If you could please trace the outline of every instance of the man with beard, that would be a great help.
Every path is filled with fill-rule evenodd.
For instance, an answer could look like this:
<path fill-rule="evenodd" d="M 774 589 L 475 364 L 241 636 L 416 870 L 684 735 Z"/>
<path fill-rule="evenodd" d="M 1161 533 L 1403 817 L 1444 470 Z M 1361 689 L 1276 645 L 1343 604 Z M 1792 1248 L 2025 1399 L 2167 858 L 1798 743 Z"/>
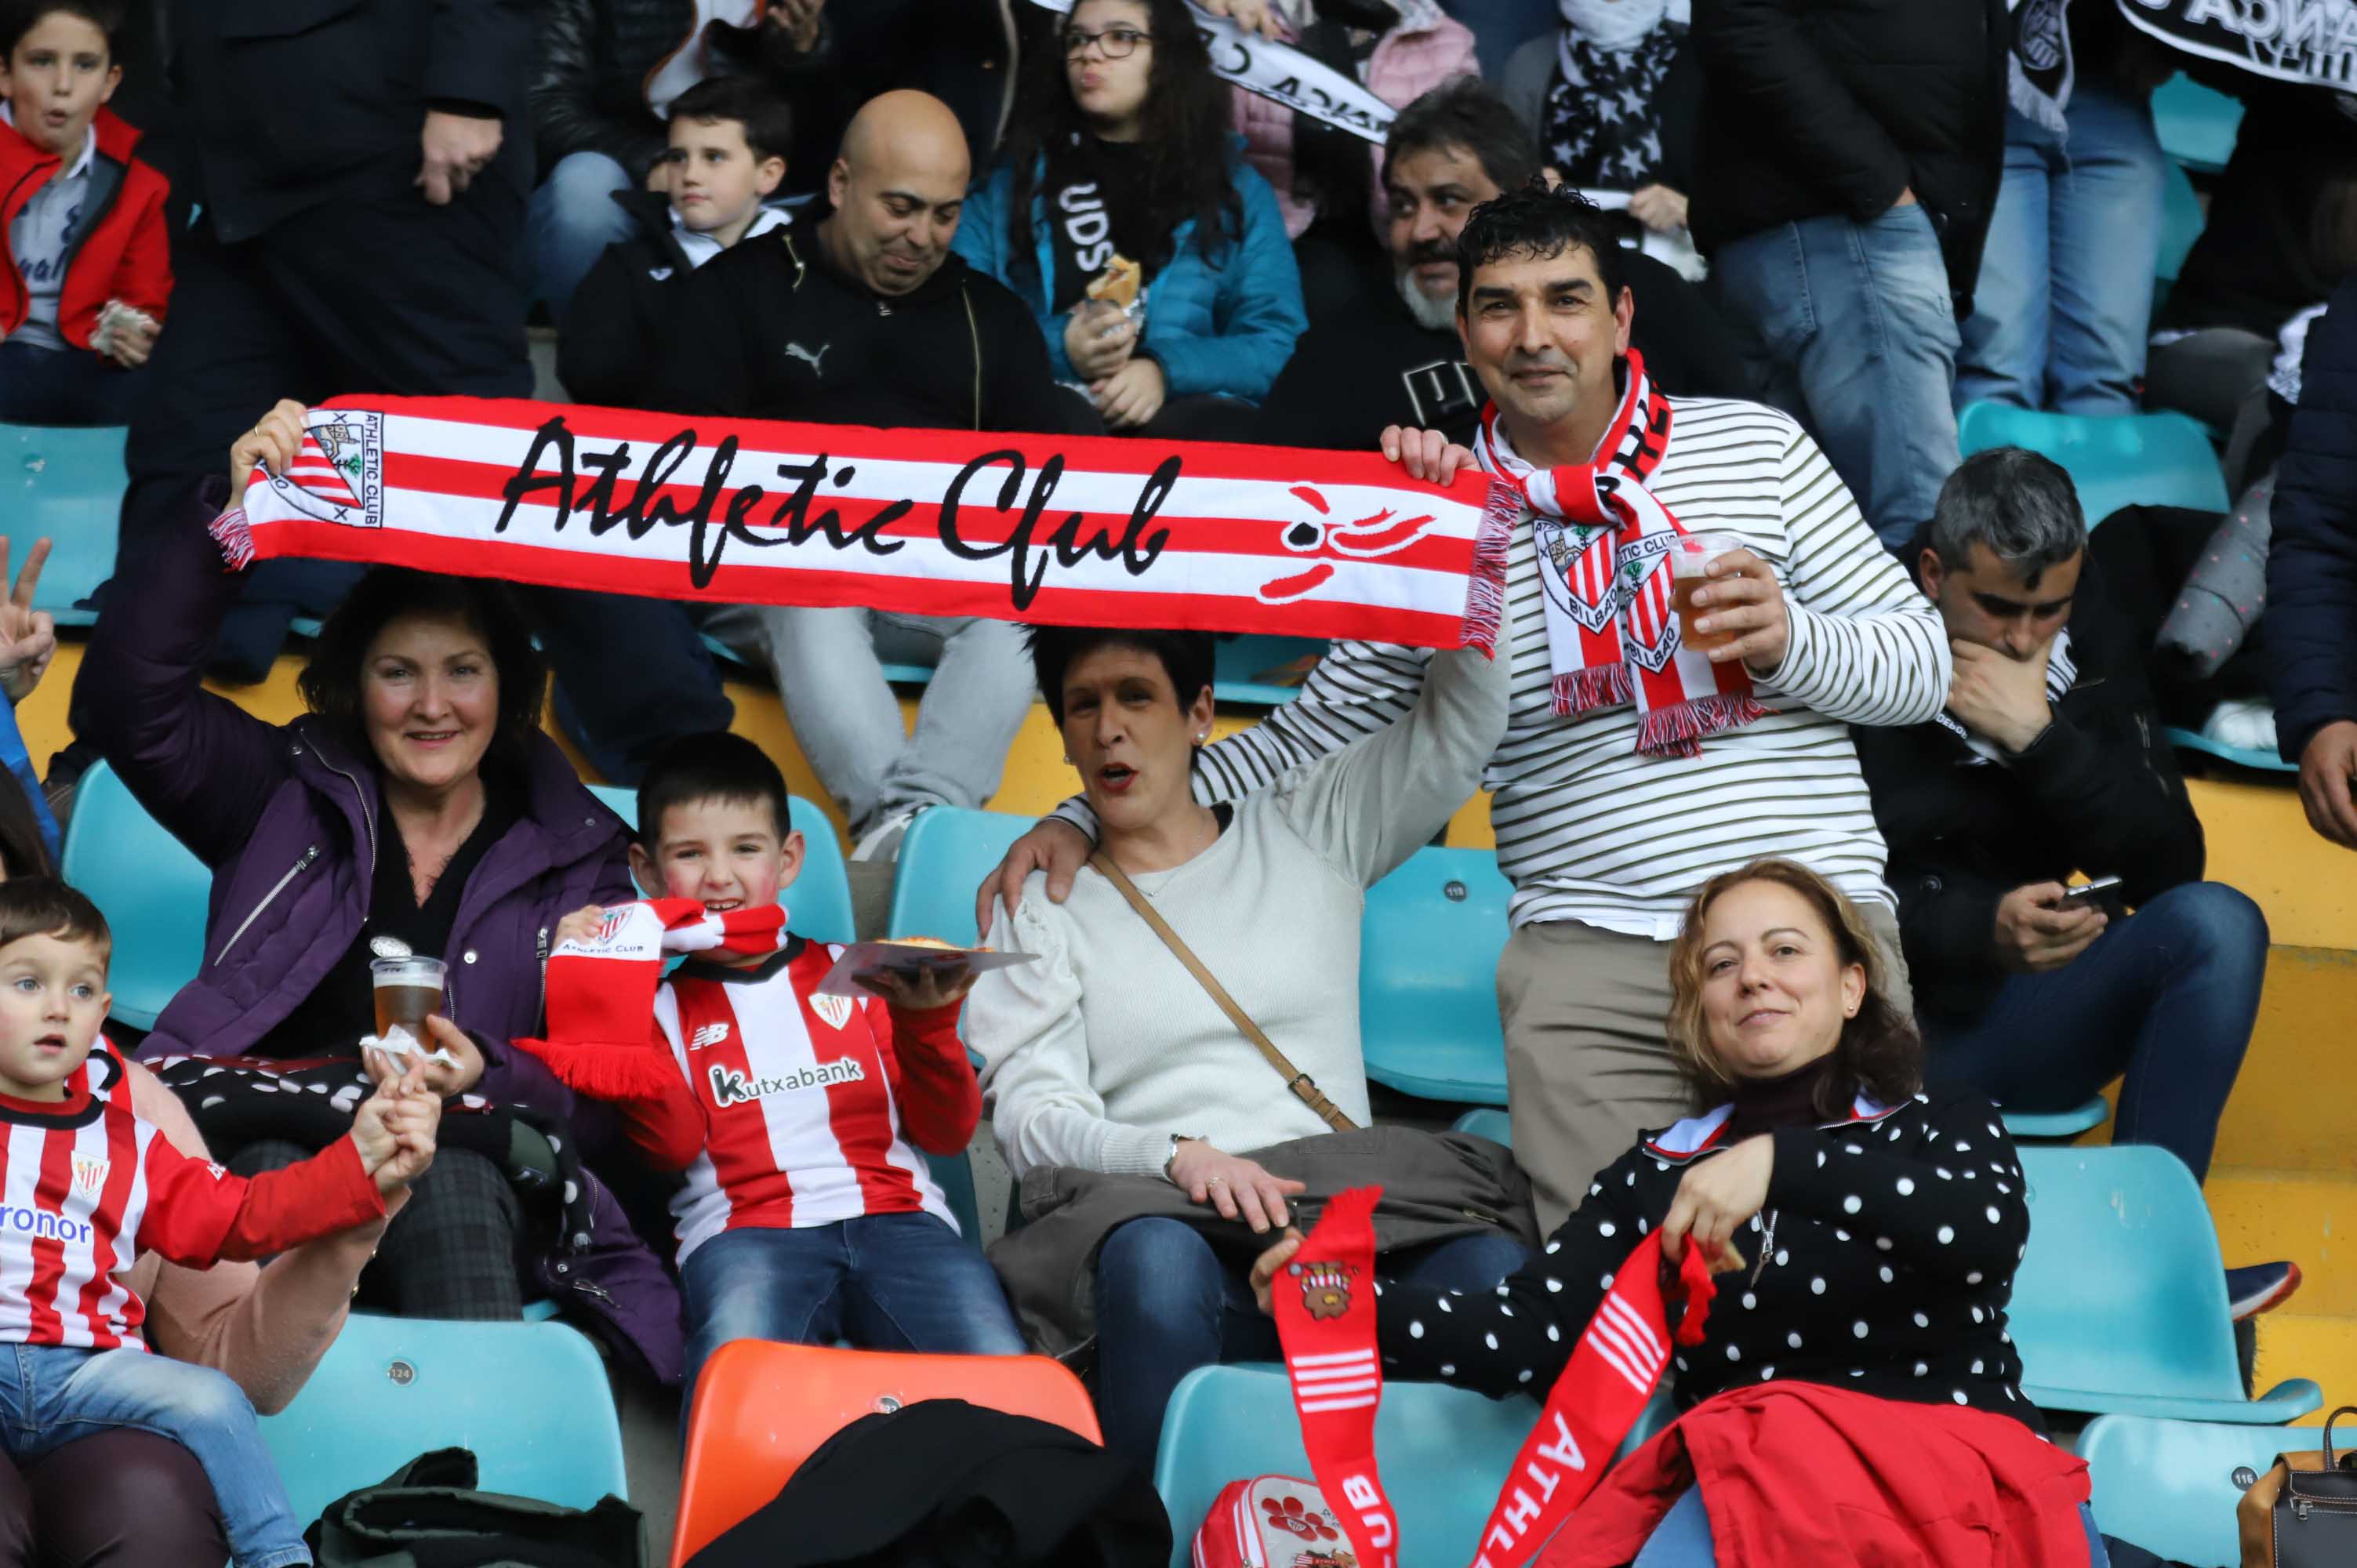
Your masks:
<path fill-rule="evenodd" d="M 1456 441 L 1469 441 L 1485 396 L 1466 360 L 1457 330 L 1457 238 L 1473 207 L 1539 177 L 1542 166 L 1528 132 L 1502 98 L 1478 78 L 1461 76 L 1425 93 L 1401 112 L 1387 138 L 1383 173 L 1388 206 L 1387 236 L 1399 308 L 1372 300 L 1368 310 L 1313 324 L 1261 407 L 1258 438 L 1270 444 L 1364 450 L 1391 424 L 1442 430 Z M 1638 307 L 1633 337 L 1652 376 L 1672 394 L 1749 398 L 1748 373 L 1730 330 L 1703 295 L 1667 266 L 1630 247 L 1622 250 L 1620 267 Z"/>

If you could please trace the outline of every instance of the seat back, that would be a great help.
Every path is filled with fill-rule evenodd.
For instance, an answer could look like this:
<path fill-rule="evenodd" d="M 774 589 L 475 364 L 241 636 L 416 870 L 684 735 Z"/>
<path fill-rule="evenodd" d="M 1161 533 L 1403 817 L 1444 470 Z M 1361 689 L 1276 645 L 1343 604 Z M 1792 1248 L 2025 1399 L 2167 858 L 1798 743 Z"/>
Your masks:
<path fill-rule="evenodd" d="M 2280 1453 L 2316 1450 L 2324 1437 L 2321 1428 L 2261 1427 L 2154 1419 L 2130 1415 L 2104 1415 L 2087 1425 L 2076 1450 L 2089 1466 L 2093 1513 L 2103 1532 L 2191 1568 L 2237 1568 L 2243 1563 L 2234 1509 L 2245 1488 L 2238 1473 L 2264 1474 Z"/>
<path fill-rule="evenodd" d="M 113 1016 L 142 1029 L 152 1028 L 160 1011 L 201 968 L 211 885 L 210 871 L 145 811 L 108 764 L 101 760 L 87 770 L 79 782 L 61 851 L 60 875 L 96 902 L 113 929 L 113 953 L 110 973 Z"/>
<path fill-rule="evenodd" d="M 1423 848 L 1368 891 L 1363 921 L 1360 986 L 1362 1048 L 1369 1077 L 1401 1091 L 1437 1100 L 1502 1105 L 1506 1101 L 1503 1045 L 1494 987 L 1496 963 L 1509 934 L 1507 907 L 1512 891 L 1490 850 Z"/>
<path fill-rule="evenodd" d="M 2177 165 L 2210 173 L 2221 172 L 2232 156 L 2245 108 L 2240 100 L 2200 83 L 2180 72 L 2161 84 L 2152 94 L 2150 104 L 2158 141 Z"/>
<path fill-rule="evenodd" d="M 1376 1420 L 1376 1455 L 1398 1519 L 1402 1568 L 1452 1568 L 1475 1560 L 1479 1537 L 1518 1451 L 1538 1419 L 1537 1405 L 1523 1397 L 1499 1402 L 1437 1383 L 1387 1382 Z M 1167 1409 L 1154 1477 L 1170 1520 L 1175 1542 L 1170 1568 L 1189 1568 L 1191 1542 L 1221 1489 L 1232 1481 L 1267 1473 L 1313 1479 L 1287 1379 L 1281 1369 L 1265 1366 L 1213 1366 L 1192 1370 L 1177 1387 Z"/>
<path fill-rule="evenodd" d="M 260 1423 L 262 1434 L 284 1479 L 296 1520 L 314 1520 L 329 1503 L 354 1488 L 377 1484 L 419 1453 L 462 1445 L 478 1455 L 481 1488 L 582 1509 L 608 1495 L 628 1498 L 620 1428 L 602 1360 L 587 1337 L 559 1322 L 515 1323 L 413 1319 L 354 1313 L 289 1407 Z"/>
<path fill-rule="evenodd" d="M 927 936 L 964 946 L 980 940 L 973 921 L 974 894 L 985 875 L 999 864 L 1009 846 L 1037 822 L 1030 816 L 936 806 L 919 814 L 907 832 L 898 856 L 887 930 L 893 937 Z"/>
<path fill-rule="evenodd" d="M 1049 1358 L 897 1354 L 738 1339 L 723 1346 L 704 1364 L 690 1420 L 672 1562 L 679 1564 L 770 1499 L 826 1438 L 862 1416 L 931 1399 L 953 1399 L 1064 1426 L 1095 1443 L 1103 1440 L 1090 1396 L 1074 1374 Z"/>
<path fill-rule="evenodd" d="M 113 575 L 121 502 L 126 485 L 124 459 L 125 431 L 115 427 L 71 428 L 0 424 L 0 528 L 11 544 L 9 573 L 11 580 L 36 540 L 49 537 L 53 547 L 38 585 L 35 607 L 49 612 L 60 626 L 90 625 L 96 612 L 76 607 Z"/>
<path fill-rule="evenodd" d="M 2230 504 L 2218 459 L 2201 424 L 2179 413 L 2167 412 L 2104 417 L 2053 413 L 1988 403 L 1969 403 L 1959 416 L 1959 446 L 1965 455 L 1996 446 L 2020 446 L 2048 456 L 2070 473 L 2090 530 L 2124 507 L 2138 504 L 2174 506 L 2224 512 Z"/>
<path fill-rule="evenodd" d="M 847 944 L 856 938 L 845 859 L 832 822 L 818 804 L 798 796 L 790 798 L 790 825 L 802 833 L 805 846 L 802 868 L 782 897 L 789 909 L 791 929 L 815 941 Z M 637 791 L 619 786 L 600 783 L 587 788 L 637 831 Z"/>
<path fill-rule="evenodd" d="M 2218 1242 L 2198 1185 L 2176 1155 L 2152 1145 L 2023 1148 L 2018 1151 L 2028 1185 L 2031 1230 L 2008 1308 L 2011 1333 L 2022 1357 L 2024 1392 L 2040 1405 L 2072 1411 L 2115 1412 L 2137 1398 L 2180 1398 L 2244 1403 Z"/>
<path fill-rule="evenodd" d="M 2192 183 L 2182 167 L 2172 162 L 2165 166 L 2161 236 L 2156 258 L 2155 277 L 2164 283 L 2172 283 L 2179 276 L 2185 261 L 2206 224 L 2206 218 Z"/>

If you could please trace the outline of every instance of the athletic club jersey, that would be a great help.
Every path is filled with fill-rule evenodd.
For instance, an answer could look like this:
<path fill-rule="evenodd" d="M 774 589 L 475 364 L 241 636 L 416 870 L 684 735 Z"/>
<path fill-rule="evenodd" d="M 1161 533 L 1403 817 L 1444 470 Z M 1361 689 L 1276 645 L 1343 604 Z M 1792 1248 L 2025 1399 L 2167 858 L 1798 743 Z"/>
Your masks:
<path fill-rule="evenodd" d="M 383 1203 L 350 1139 L 340 1139 L 320 1156 L 250 1181 L 178 1151 L 158 1129 L 134 1115 L 129 1076 L 119 1058 L 102 1047 L 67 1081 L 67 1100 L 54 1103 L 0 1099 L 0 1343 L 145 1348 L 135 1331 L 144 1319 L 144 1305 L 122 1277 L 145 1250 L 192 1267 L 264 1256 L 383 1214 Z"/>
<path fill-rule="evenodd" d="M 686 1184 L 673 1201 L 682 1259 L 724 1229 L 812 1228 L 873 1214 L 927 1211 L 955 1226 L 942 1193 L 903 1131 L 929 1150 L 962 1151 L 980 1115 L 979 1090 L 955 1030 L 957 1007 L 898 1015 L 880 999 L 815 994 L 842 949 L 796 939 L 758 969 L 732 970 L 692 961 L 673 973 L 655 997 L 655 1025 L 683 1079 L 664 1102 L 625 1106 L 632 1139 L 660 1165 L 684 1171 Z"/>

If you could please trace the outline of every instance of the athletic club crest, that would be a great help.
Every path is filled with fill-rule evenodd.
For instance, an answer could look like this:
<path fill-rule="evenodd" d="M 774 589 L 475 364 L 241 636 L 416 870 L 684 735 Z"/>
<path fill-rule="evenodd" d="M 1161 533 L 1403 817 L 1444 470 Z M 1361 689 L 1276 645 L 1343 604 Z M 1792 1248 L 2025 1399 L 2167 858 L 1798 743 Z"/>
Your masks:
<path fill-rule="evenodd" d="M 1290 1272 L 1300 1281 L 1305 1310 L 1313 1320 L 1328 1320 L 1344 1316 L 1351 1307 L 1351 1287 L 1358 1266 L 1336 1262 L 1316 1262 L 1307 1264 L 1294 1264 Z"/>
<path fill-rule="evenodd" d="M 855 1004 L 850 997 L 829 993 L 813 993 L 808 999 L 813 1011 L 832 1027 L 838 1030 L 844 1028 L 850 1019 Z"/>
<path fill-rule="evenodd" d="M 368 528 L 382 527 L 383 467 L 382 413 L 364 411 L 322 411 L 306 430 L 300 448 L 283 476 L 271 477 L 267 481 L 285 504 L 303 515 L 322 521 Z"/>
<path fill-rule="evenodd" d="M 111 1160 L 76 1154 L 71 1157 L 72 1187 L 77 1193 L 94 1197 L 102 1192 L 111 1167 Z"/>

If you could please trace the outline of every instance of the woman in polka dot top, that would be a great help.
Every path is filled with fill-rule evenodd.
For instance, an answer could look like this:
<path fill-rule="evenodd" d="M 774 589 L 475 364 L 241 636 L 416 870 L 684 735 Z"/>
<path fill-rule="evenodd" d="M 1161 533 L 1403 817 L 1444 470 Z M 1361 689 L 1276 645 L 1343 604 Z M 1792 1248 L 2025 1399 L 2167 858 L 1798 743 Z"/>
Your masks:
<path fill-rule="evenodd" d="M 2004 1311 L 2029 1228 L 2021 1168 L 1995 1107 L 1981 1096 L 1918 1093 L 1922 1050 L 1911 1026 L 1873 987 L 1874 949 L 1855 909 L 1829 883 L 1789 862 L 1764 861 L 1715 879 L 1699 893 L 1673 953 L 1672 1046 L 1707 1111 L 1640 1142 L 1603 1172 L 1534 1260 L 1488 1294 L 1462 1295 L 1394 1283 L 1382 1287 L 1378 1320 L 1379 1348 L 1394 1374 L 1454 1382 L 1489 1394 L 1545 1397 L 1631 1249 L 1656 1228 L 1671 1260 L 1698 1243 L 1725 1266 L 1702 1343 L 1676 1353 L 1674 1398 L 1682 1411 L 1728 1390 L 1796 1379 L 1896 1401 L 1996 1411 L 2042 1433 L 2040 1415 L 2019 1391 L 2021 1367 Z M 1262 1287 L 1298 1245 L 1289 1239 L 1262 1256 L 1254 1283 Z"/>

